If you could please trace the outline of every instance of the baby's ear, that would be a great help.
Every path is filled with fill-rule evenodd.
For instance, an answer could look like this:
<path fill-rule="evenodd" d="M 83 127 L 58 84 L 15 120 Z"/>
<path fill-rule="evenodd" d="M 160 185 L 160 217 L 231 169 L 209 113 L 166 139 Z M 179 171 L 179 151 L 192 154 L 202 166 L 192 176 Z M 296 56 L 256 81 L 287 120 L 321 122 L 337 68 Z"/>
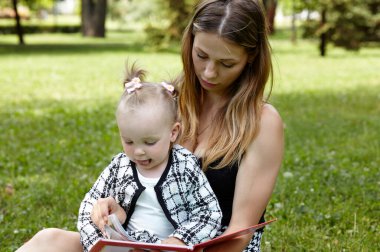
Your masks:
<path fill-rule="evenodd" d="M 171 132 L 171 134 L 170 140 L 173 144 L 176 141 L 178 136 L 180 132 L 180 124 L 181 123 L 177 122 L 175 124 L 174 122 Z"/>

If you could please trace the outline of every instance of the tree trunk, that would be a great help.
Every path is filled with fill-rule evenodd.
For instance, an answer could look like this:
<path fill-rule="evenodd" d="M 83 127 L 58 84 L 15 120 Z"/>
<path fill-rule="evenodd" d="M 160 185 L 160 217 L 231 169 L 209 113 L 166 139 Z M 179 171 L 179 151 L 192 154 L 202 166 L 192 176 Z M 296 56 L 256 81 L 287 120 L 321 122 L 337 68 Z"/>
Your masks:
<path fill-rule="evenodd" d="M 81 16 L 82 28 L 82 35 L 90 37 L 105 37 L 105 26 L 106 16 L 107 0 L 82 0 L 82 12 Z"/>
<path fill-rule="evenodd" d="M 325 31 L 323 31 L 320 36 L 320 54 L 323 58 L 324 57 L 326 53 L 327 37 L 327 32 Z M 321 27 L 325 26 L 327 21 L 326 18 L 327 20 L 326 16 L 327 12 L 326 8 L 323 8 L 321 14 Z"/>
<path fill-rule="evenodd" d="M 21 27 L 21 22 L 17 7 L 17 0 L 12 0 L 13 7 L 15 14 L 16 26 L 16 30 L 19 40 L 19 45 L 24 45 L 23 32 L 22 25 Z"/>
<path fill-rule="evenodd" d="M 269 28 L 270 33 L 273 34 L 275 31 L 275 19 L 277 4 L 278 1 L 276 0 L 266 0 L 264 1 L 263 1 L 266 12 Z"/>
<path fill-rule="evenodd" d="M 298 43 L 297 42 L 297 35 L 296 18 L 295 1 L 296 0 L 292 0 L 292 11 L 291 28 L 291 42 L 294 44 Z"/>

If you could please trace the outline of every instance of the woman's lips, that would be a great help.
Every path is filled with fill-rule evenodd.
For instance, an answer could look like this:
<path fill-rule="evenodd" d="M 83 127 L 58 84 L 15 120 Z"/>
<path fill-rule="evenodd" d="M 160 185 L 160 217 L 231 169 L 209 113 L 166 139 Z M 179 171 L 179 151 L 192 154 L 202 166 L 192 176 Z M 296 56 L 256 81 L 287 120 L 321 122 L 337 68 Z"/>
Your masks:
<path fill-rule="evenodd" d="M 204 86 L 211 88 L 215 87 L 217 85 L 212 83 L 211 83 L 204 80 L 202 80 L 202 84 L 204 84 Z"/>

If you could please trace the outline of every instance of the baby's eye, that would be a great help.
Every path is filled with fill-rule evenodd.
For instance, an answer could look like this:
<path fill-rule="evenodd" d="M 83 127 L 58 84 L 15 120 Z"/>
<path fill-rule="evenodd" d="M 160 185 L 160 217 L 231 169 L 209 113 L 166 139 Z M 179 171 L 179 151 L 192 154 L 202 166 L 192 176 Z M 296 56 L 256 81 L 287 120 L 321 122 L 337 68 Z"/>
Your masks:
<path fill-rule="evenodd" d="M 124 141 L 124 143 L 128 145 L 132 145 L 134 143 L 131 141 Z"/>
<path fill-rule="evenodd" d="M 156 141 L 149 141 L 145 142 L 145 144 L 151 146 L 156 144 Z"/>

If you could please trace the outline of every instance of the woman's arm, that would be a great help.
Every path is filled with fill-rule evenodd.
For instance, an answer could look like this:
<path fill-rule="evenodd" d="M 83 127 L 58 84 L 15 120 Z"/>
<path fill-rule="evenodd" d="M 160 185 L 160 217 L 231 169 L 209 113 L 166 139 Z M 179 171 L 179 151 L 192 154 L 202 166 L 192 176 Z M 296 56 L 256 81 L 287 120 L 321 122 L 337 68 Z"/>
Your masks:
<path fill-rule="evenodd" d="M 270 199 L 282 161 L 284 148 L 284 136 L 282 119 L 273 106 L 266 104 L 263 108 L 260 124 L 260 130 L 257 136 L 249 147 L 240 165 L 236 180 L 232 215 L 229 226 L 225 232 L 227 234 L 258 223 Z M 241 252 L 248 244 L 252 236 L 251 234 L 220 245 L 212 247 L 209 251 L 237 251 Z"/>

